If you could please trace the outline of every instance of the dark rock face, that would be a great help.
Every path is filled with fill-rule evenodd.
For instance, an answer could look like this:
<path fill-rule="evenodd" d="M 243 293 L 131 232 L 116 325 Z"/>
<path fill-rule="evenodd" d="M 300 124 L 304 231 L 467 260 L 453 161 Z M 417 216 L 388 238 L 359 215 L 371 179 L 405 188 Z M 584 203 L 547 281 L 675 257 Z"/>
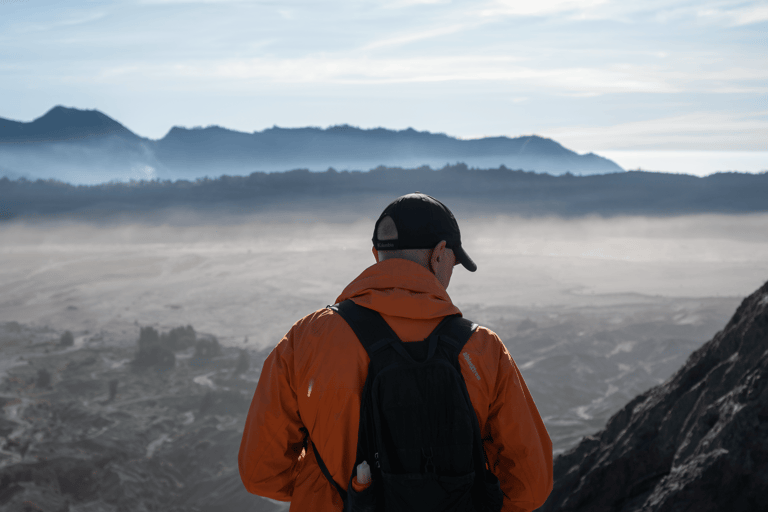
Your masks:
<path fill-rule="evenodd" d="M 556 459 L 554 470 L 555 485 L 550 497 L 540 511 L 698 511 L 747 511 L 768 510 L 766 499 L 768 487 L 768 282 L 756 292 L 744 300 L 725 328 L 692 355 L 683 367 L 666 382 L 637 397 L 611 418 L 603 431 L 583 439 L 579 445 Z"/>

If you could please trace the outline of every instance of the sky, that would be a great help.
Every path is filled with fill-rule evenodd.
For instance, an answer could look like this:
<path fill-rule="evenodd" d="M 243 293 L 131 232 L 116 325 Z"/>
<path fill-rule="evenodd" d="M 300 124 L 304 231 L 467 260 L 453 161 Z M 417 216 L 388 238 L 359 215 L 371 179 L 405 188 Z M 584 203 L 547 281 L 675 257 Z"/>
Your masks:
<path fill-rule="evenodd" d="M 720 159 L 733 170 L 768 170 L 768 1 L 690 0 L 539 0 L 535 2 L 506 0 L 331 0 L 327 1 L 273 0 L 0 0 L 0 117 L 29 122 L 57 105 L 102 111 L 143 137 L 162 138 L 172 126 L 221 126 L 247 132 L 280 127 L 351 125 L 366 128 L 415 129 L 461 137 L 541 135 L 581 153 L 594 151 L 630 169 L 657 159 L 679 169 L 694 159 Z"/>

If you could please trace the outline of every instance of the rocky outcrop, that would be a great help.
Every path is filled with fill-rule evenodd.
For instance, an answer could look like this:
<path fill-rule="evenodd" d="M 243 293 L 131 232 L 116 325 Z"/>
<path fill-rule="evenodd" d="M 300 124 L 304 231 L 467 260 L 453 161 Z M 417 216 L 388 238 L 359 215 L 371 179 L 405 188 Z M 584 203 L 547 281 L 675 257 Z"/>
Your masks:
<path fill-rule="evenodd" d="M 579 445 L 556 459 L 554 470 L 555 485 L 550 497 L 540 511 L 628 512 L 633 511 L 749 511 L 768 510 L 766 499 L 768 487 L 768 282 L 744 300 L 724 329 L 689 357 L 685 365 L 664 383 L 637 397 L 611 418 L 603 431 L 583 439 Z"/>
<path fill-rule="evenodd" d="M 177 512 L 259 511 L 272 512 L 287 510 L 287 506 L 248 493 L 240 481 L 237 465 L 237 454 L 248 406 L 259 375 L 260 363 L 235 375 L 242 350 L 216 345 L 216 355 L 196 356 L 196 348 L 190 341 L 187 348 L 177 353 L 175 366 L 154 365 L 138 370 L 129 363 L 136 350 L 130 341 L 109 343 L 84 339 L 81 346 L 63 347 L 52 332 L 37 331 L 9 322 L 0 326 L 0 510 L 67 512 L 82 511 L 127 512 L 159 510 Z M 262 362 L 267 353 L 254 353 L 257 364 Z M 211 348 L 214 337 L 201 335 Z M 46 381 L 41 384 L 40 375 L 47 373 Z"/>

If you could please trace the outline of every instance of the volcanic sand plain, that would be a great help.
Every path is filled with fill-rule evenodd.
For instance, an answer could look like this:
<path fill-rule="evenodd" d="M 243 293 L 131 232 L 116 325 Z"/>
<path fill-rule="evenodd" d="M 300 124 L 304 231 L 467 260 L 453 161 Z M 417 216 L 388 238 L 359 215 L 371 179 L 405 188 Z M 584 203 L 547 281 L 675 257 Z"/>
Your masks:
<path fill-rule="evenodd" d="M 490 216 L 459 219 L 464 247 L 479 266 L 474 274 L 457 265 L 448 292 L 465 316 L 498 332 L 518 364 L 552 436 L 557 454 L 604 425 L 606 419 L 635 395 L 668 378 L 692 352 L 724 326 L 742 299 L 768 279 L 768 215 L 698 215 L 664 218 L 633 217 L 561 219 Z M 15 322 L 35 328 L 74 332 L 76 348 L 103 344 L 134 345 L 141 326 L 151 325 L 162 331 L 181 325 L 192 325 L 198 332 L 213 333 L 224 345 L 244 347 L 262 355 L 276 344 L 297 319 L 333 302 L 347 284 L 374 262 L 371 252 L 373 217 L 334 223 L 320 222 L 310 217 L 286 219 L 273 216 L 210 217 L 186 211 L 140 221 L 29 220 L 0 223 L 0 322 Z"/>

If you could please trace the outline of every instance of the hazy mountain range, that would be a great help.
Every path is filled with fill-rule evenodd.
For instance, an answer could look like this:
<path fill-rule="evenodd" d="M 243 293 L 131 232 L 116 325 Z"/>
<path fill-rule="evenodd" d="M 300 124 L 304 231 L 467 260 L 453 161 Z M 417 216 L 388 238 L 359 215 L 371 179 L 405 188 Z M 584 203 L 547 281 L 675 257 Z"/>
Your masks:
<path fill-rule="evenodd" d="M 82 110 L 57 106 L 32 122 L 21 122 L 0 118 L 0 176 L 53 179 L 76 184 L 95 184 L 112 180 L 147 179 L 193 179 L 206 176 L 245 175 L 258 171 L 268 172 L 304 169 L 323 171 L 331 167 L 338 170 L 369 170 L 381 165 L 393 167 L 417 167 L 425 165 L 435 169 L 460 162 L 476 168 L 506 167 L 515 169 L 560 175 L 568 172 L 579 175 L 615 173 L 625 171 L 612 161 L 591 153 L 580 155 L 552 140 L 533 135 L 514 138 L 498 137 L 464 140 L 445 135 L 408 129 L 396 131 L 381 128 L 366 130 L 344 125 L 324 129 L 308 127 L 288 129 L 275 127 L 258 132 L 246 133 L 215 126 L 196 128 L 173 127 L 162 139 L 154 140 L 139 136 L 115 120 L 97 110 Z"/>

